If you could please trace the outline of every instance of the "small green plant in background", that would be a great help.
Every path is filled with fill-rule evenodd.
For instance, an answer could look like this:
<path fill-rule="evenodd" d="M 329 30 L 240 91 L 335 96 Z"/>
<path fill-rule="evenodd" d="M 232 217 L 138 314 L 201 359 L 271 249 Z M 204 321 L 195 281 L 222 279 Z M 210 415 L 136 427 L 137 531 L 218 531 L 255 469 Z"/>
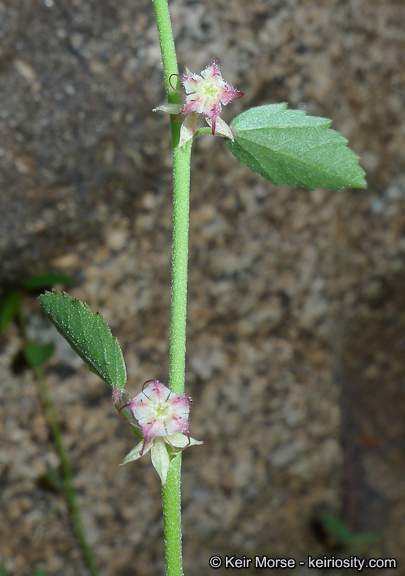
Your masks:
<path fill-rule="evenodd" d="M 72 467 L 63 440 L 62 431 L 42 367 L 51 356 L 54 349 L 53 344 L 43 344 L 30 340 L 27 335 L 27 322 L 24 311 L 24 298 L 56 284 L 71 284 L 74 279 L 63 274 L 53 273 L 32 276 L 26 281 L 22 289 L 9 292 L 0 304 L 0 333 L 5 331 L 10 323 L 15 320 L 18 324 L 22 340 L 22 354 L 27 364 L 33 370 L 40 389 L 47 416 L 53 435 L 60 459 L 63 477 L 61 479 L 55 472 L 48 472 L 47 479 L 52 485 L 63 493 L 67 501 L 75 530 L 81 546 L 86 563 L 92 576 L 98 576 L 97 568 L 85 532 L 77 502 L 73 481 Z M 37 571 L 34 576 L 40 576 L 46 574 L 42 571 Z M 3 567 L 0 576 L 6 575 Z"/>
<path fill-rule="evenodd" d="M 36 570 L 33 574 L 33 576 L 48 576 L 45 574 L 47 573 L 42 570 Z M 0 576 L 8 576 L 8 575 L 3 565 L 1 565 L 0 568 Z"/>
<path fill-rule="evenodd" d="M 40 302 L 46 314 L 91 370 L 113 388 L 113 402 L 119 414 L 134 430 L 140 441 L 123 462 L 133 461 L 150 451 L 153 464 L 161 477 L 163 488 L 163 508 L 166 569 L 168 576 L 182 576 L 181 515 L 180 481 L 181 471 L 181 452 L 189 446 L 200 443 L 191 438 L 188 429 L 190 400 L 185 394 L 185 371 L 190 167 L 191 150 L 194 138 L 208 134 L 222 137 L 238 161 L 276 185 L 286 184 L 314 189 L 322 187 L 331 190 L 366 187 L 363 171 L 358 164 L 358 158 L 347 146 L 347 140 L 330 128 L 331 120 L 308 116 L 302 111 L 288 109 L 286 103 L 268 104 L 245 110 L 228 125 L 220 118 L 222 107 L 244 95 L 224 81 L 217 60 L 198 74 L 186 70 L 184 75 L 179 74 L 176 53 L 167 0 L 153 0 L 162 56 L 163 68 L 168 102 L 154 109 L 170 114 L 173 162 L 173 237 L 169 388 L 153 379 L 145 383 L 138 395 L 129 401 L 125 400 L 126 371 L 121 349 L 100 314 L 94 314 L 88 306 L 66 294 L 47 292 L 40 297 Z M 28 356 L 38 358 L 39 351 L 28 347 Z M 199 127 L 201 114 L 209 127 Z M 352 541 L 355 536 L 345 534 Z M 40 352 L 46 357 L 46 349 Z"/>
<path fill-rule="evenodd" d="M 334 516 L 329 514 L 324 513 L 320 515 L 320 520 L 326 531 L 333 535 L 335 541 L 335 545 L 344 551 L 347 555 L 355 555 L 361 557 L 366 553 L 368 548 L 372 545 L 378 543 L 381 539 L 380 535 L 372 533 L 353 533 L 349 528 L 345 522 Z"/>

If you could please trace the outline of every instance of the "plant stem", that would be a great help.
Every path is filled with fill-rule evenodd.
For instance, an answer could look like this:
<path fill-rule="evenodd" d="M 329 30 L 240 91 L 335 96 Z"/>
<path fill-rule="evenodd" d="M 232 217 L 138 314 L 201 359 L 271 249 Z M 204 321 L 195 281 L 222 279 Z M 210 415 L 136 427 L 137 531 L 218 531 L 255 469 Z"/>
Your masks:
<path fill-rule="evenodd" d="M 181 454 L 179 454 L 172 463 L 167 476 L 166 482 L 162 489 L 163 505 L 164 533 L 166 565 L 166 572 L 167 576 L 183 576 L 182 559 L 182 544 L 181 521 L 181 492 L 180 487 L 181 465 Z"/>
<path fill-rule="evenodd" d="M 81 518 L 80 509 L 77 503 L 75 490 L 73 480 L 73 475 L 67 451 L 65 447 L 61 428 L 53 401 L 41 366 L 32 366 L 35 376 L 40 388 L 41 394 L 45 407 L 48 421 L 50 424 L 62 467 L 64 494 L 67 500 L 74 527 L 88 568 L 91 576 L 98 576 L 98 571 L 85 531 Z M 17 313 L 22 337 L 25 344 L 28 342 L 27 332 L 25 319 L 20 301 L 18 307 Z"/>
<path fill-rule="evenodd" d="M 182 103 L 181 95 L 172 88 L 170 84 L 170 76 L 174 74 L 178 74 L 178 69 L 176 53 L 168 5 L 167 0 L 155 0 L 153 2 L 158 31 L 166 86 L 166 90 L 168 97 L 168 101 L 171 103 Z M 178 80 L 174 83 L 178 86 Z"/>
<path fill-rule="evenodd" d="M 56 412 L 42 368 L 38 367 L 33 367 L 35 375 L 40 387 L 43 400 L 46 408 L 47 416 L 51 426 L 52 431 L 61 462 L 64 482 L 64 491 L 68 504 L 74 525 L 83 553 L 86 563 L 92 576 L 98 576 L 98 570 L 90 547 L 88 543 L 84 527 L 81 518 L 79 507 L 77 503 L 73 480 L 72 470 L 67 452 L 63 441 L 62 432 Z"/>
<path fill-rule="evenodd" d="M 189 207 L 190 170 L 191 140 L 179 148 L 175 148 L 173 152 L 173 182 L 174 190 L 173 213 L 173 238 L 171 324 L 170 359 L 170 388 L 174 393 L 184 394 L 186 335 L 187 291 L 188 256 Z"/>
<path fill-rule="evenodd" d="M 188 250 L 189 206 L 190 166 L 191 141 L 184 145 L 181 149 L 177 148 L 173 149 L 173 169 L 174 191 L 173 220 L 172 290 L 171 313 L 170 361 L 169 381 L 171 391 L 184 395 L 186 338 L 187 278 Z M 167 576 L 179 576 L 183 575 L 182 564 L 181 505 L 181 492 L 180 488 L 181 468 L 181 455 L 179 454 L 172 463 L 163 490 L 163 506 Z"/>
<path fill-rule="evenodd" d="M 185 362 L 187 294 L 188 242 L 189 218 L 190 164 L 192 140 L 179 148 L 180 125 L 171 115 L 171 125 L 173 156 L 173 238 L 170 352 L 169 385 L 172 392 L 184 394 Z M 172 462 L 163 491 L 164 532 L 167 576 L 182 576 L 181 496 L 180 487 L 181 465 L 181 454 Z M 179 88 L 178 78 L 172 75 L 178 74 L 177 60 L 167 0 L 154 0 L 154 7 L 158 30 L 168 99 L 169 103 L 181 103 L 181 95 L 172 88 L 170 81 L 172 76 L 172 84 Z"/>

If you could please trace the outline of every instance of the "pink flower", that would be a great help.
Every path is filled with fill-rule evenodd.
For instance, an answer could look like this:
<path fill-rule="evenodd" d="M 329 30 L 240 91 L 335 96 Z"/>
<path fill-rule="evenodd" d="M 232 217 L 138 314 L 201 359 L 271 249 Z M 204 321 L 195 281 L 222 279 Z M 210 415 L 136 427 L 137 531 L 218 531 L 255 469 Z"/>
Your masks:
<path fill-rule="evenodd" d="M 185 104 L 164 104 L 154 109 L 154 111 L 163 111 L 175 115 L 175 121 L 183 121 L 180 132 L 179 148 L 193 138 L 197 130 L 199 115 L 204 114 L 206 121 L 212 129 L 212 134 L 218 134 L 234 141 L 234 136 L 231 129 L 220 117 L 222 105 L 226 105 L 232 101 L 243 96 L 242 92 L 237 91 L 223 80 L 217 61 L 216 59 L 213 64 L 202 71 L 200 75 L 192 73 L 186 67 L 186 75 L 175 74 L 181 81 L 185 89 L 185 94 L 181 93 L 185 98 Z"/>
<path fill-rule="evenodd" d="M 149 384 L 146 388 L 143 387 L 142 392 L 130 401 L 127 405 L 132 411 L 140 426 L 144 436 L 142 452 L 144 451 L 147 444 L 153 437 L 166 437 L 177 432 L 184 434 L 189 438 L 188 427 L 188 421 L 191 399 L 183 395 L 171 393 L 169 389 L 154 379 L 143 384 Z"/>
<path fill-rule="evenodd" d="M 164 485 L 171 462 L 174 456 L 188 446 L 202 443 L 191 438 L 188 429 L 188 419 L 192 400 L 184 395 L 172 393 L 167 387 L 155 380 L 151 380 L 144 383 L 141 393 L 120 408 L 119 412 L 126 407 L 130 408 L 143 433 L 143 441 L 130 451 L 124 460 L 123 465 L 139 458 L 151 450 L 153 464 L 160 476 Z M 170 456 L 166 445 L 170 446 L 175 454 Z"/>
<path fill-rule="evenodd" d="M 226 105 L 234 100 L 243 96 L 242 92 L 237 91 L 231 86 L 223 80 L 217 60 L 215 60 L 213 64 L 201 72 L 201 75 L 195 74 L 186 69 L 187 75 L 177 75 L 181 81 L 185 89 L 185 94 L 186 100 L 185 105 L 176 117 L 176 120 L 182 116 L 185 118 L 192 113 L 204 114 L 209 124 L 212 128 L 212 134 L 214 135 L 217 120 L 221 113 L 222 108 L 221 105 Z"/>

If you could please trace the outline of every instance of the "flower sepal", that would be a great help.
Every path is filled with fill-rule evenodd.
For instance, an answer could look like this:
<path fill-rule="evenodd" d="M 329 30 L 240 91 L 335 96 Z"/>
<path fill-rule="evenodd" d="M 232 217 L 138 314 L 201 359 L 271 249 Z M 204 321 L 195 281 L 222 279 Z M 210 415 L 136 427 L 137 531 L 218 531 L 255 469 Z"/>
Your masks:
<path fill-rule="evenodd" d="M 150 440 L 143 450 L 143 442 L 138 443 L 127 455 L 120 466 L 136 460 L 145 454 L 150 451 L 152 463 L 161 478 L 162 486 L 166 481 L 168 472 L 171 464 L 175 457 L 184 449 L 190 446 L 203 444 L 203 442 L 190 437 L 189 440 L 182 432 L 178 432 L 166 437 L 156 437 Z M 180 450 L 175 450 L 177 448 Z"/>
<path fill-rule="evenodd" d="M 215 126 L 215 134 L 217 134 L 221 136 L 230 139 L 233 143 L 234 141 L 234 135 L 230 126 L 223 120 L 219 117 L 216 121 Z M 210 118 L 206 118 L 206 120 L 210 127 L 212 128 L 213 123 L 211 119 Z"/>
<path fill-rule="evenodd" d="M 157 107 L 152 110 L 154 112 L 161 111 L 174 115 L 176 115 L 180 113 L 183 107 L 181 104 L 178 104 L 166 103 Z"/>
<path fill-rule="evenodd" d="M 198 129 L 199 114 L 195 112 L 191 112 L 188 116 L 186 116 L 181 126 L 179 144 L 179 148 L 183 146 L 187 142 L 193 138 Z M 231 128 L 220 116 L 216 121 L 215 126 L 215 134 L 229 139 L 234 143 L 234 135 Z M 165 104 L 153 109 L 153 112 L 162 111 L 176 116 L 182 110 L 182 106 L 177 104 Z M 206 120 L 207 124 L 212 128 L 213 123 L 211 119 L 207 117 Z"/>

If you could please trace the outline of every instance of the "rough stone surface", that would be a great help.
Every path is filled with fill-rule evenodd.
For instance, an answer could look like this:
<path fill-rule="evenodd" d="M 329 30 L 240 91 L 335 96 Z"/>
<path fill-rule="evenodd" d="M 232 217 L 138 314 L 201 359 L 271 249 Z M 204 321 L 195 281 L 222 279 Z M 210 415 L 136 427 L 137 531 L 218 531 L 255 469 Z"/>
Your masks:
<path fill-rule="evenodd" d="M 225 109 L 225 120 L 250 106 L 285 101 L 312 114 L 333 118 L 333 127 L 345 134 L 367 172 L 368 190 L 336 193 L 275 187 L 236 163 L 220 139 L 204 138 L 194 144 L 191 208 L 187 391 L 193 398 L 190 433 L 205 443 L 184 452 L 183 515 L 185 575 L 208 575 L 211 554 L 281 557 L 349 556 L 357 550 L 334 547 L 333 538 L 322 539 L 317 519 L 323 511 L 345 520 L 354 533 L 373 532 L 382 538 L 366 552 L 373 557 L 394 557 L 404 563 L 405 518 L 404 479 L 405 280 L 404 39 L 405 6 L 402 0 L 296 1 L 172 1 L 171 6 L 180 63 L 197 72 L 219 56 L 223 77 L 246 95 Z M 167 118 L 149 111 L 164 100 L 160 54 L 150 2 L 0 0 L 0 229 L 1 291 L 20 284 L 29 274 L 56 269 L 76 276 L 76 283 L 69 291 L 103 313 L 123 347 L 129 377 L 128 388 L 134 396 L 146 379 L 155 378 L 167 383 L 170 291 L 171 222 L 171 170 Z M 152 575 L 164 574 L 160 484 L 147 458 L 124 467 L 117 467 L 134 443 L 132 432 L 116 417 L 107 388 L 82 365 L 39 313 L 35 298 L 24 300 L 30 338 L 55 342 L 57 350 L 45 369 L 72 462 L 79 503 L 101 576 Z M 9 575 L 29 576 L 42 567 L 48 576 L 83 576 L 87 573 L 63 497 L 47 482 L 47 471 L 59 472 L 59 462 L 35 379 L 30 371 L 16 372 L 21 339 L 16 324 L 0 336 L 0 404 L 1 558 Z M 290 573 L 309 574 L 302 567 Z M 237 572 L 220 568 L 219 575 Z"/>

